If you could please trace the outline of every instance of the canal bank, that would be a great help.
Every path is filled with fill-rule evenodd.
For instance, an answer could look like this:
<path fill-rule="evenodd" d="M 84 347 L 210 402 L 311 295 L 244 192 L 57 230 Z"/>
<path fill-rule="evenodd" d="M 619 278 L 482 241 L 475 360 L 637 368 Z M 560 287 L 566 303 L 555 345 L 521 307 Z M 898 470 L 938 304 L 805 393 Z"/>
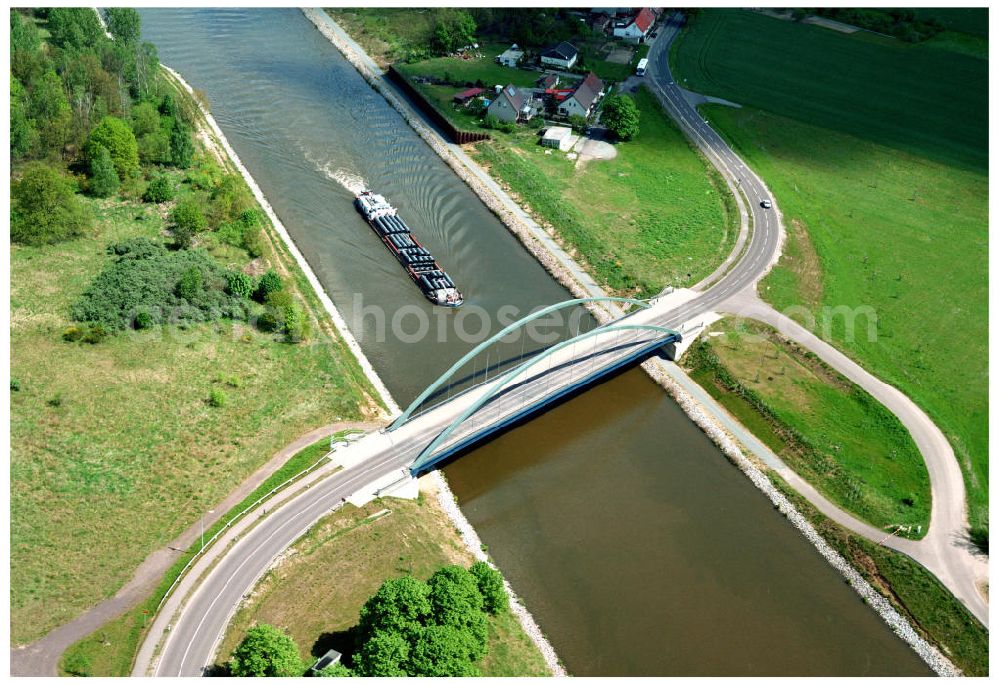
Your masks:
<path fill-rule="evenodd" d="M 359 45 L 325 11 L 305 8 L 304 13 L 358 71 L 367 82 L 387 100 L 446 163 L 470 186 L 501 220 L 541 262 L 551 274 L 579 297 L 607 295 L 555 241 L 542 242 L 538 239 L 541 228 L 529 218 L 530 226 L 511 207 L 518 207 L 494 181 L 488 184 L 481 182 L 489 176 L 457 146 L 446 142 L 401 95 L 383 78 L 381 70 Z M 919 634 L 909 622 L 899 614 L 889 601 L 872 587 L 859 572 L 823 539 L 806 519 L 763 472 L 764 466 L 745 454 L 732 434 L 723 427 L 716 415 L 694 397 L 690 390 L 691 383 L 683 372 L 659 359 L 652 359 L 641 365 L 650 377 L 670 394 L 688 416 L 722 451 L 845 579 L 899 637 L 910 646 L 937 673 L 943 675 L 959 674 L 957 668 Z M 609 304 L 590 307 L 602 323 L 613 317 L 606 309 L 619 308 Z M 741 239 L 746 237 L 746 211 L 741 209 Z M 740 250 L 739 243 L 727 262 L 736 257 Z"/>
<path fill-rule="evenodd" d="M 518 452 L 507 452 L 465 484 L 487 492 L 464 491 L 448 473 L 466 514 L 491 499 L 516 514 L 491 522 L 469 517 L 508 577 L 526 557 L 510 555 L 509 537 L 539 542 L 532 552 L 533 571 L 519 580 L 511 577 L 573 673 L 619 672 L 626 668 L 651 673 L 692 671 L 694 664 L 678 658 L 665 662 L 647 647 L 671 627 L 671 612 L 697 615 L 696 605 L 716 606 L 717 624 L 695 621 L 673 637 L 682 647 L 706 638 L 722 650 L 701 666 L 715 672 L 757 671 L 796 673 L 927 672 L 769 505 L 754 493 L 754 501 L 745 497 L 745 479 L 718 459 L 718 451 L 642 373 L 638 384 L 621 376 L 603 387 L 629 386 L 613 400 L 622 408 L 646 419 L 628 426 L 598 421 L 600 435 L 584 420 L 573 421 L 566 438 L 581 430 L 596 439 L 575 444 L 569 456 L 586 459 L 578 468 L 562 468 L 567 453 L 549 438 L 528 445 L 540 467 L 532 469 L 529 484 L 552 494 L 535 500 L 527 489 L 510 490 L 505 484 L 519 478 Z M 358 236 L 348 194 L 319 169 L 343 166 L 376 169 L 379 179 L 396 185 L 406 211 L 422 218 L 448 251 L 499 244 L 482 263 L 492 272 L 466 274 L 493 292 L 537 306 L 548 291 L 563 299 L 566 293 L 532 285 L 533 269 L 542 269 L 502 245 L 511 235 L 491 216 L 450 221 L 452 204 L 435 200 L 473 195 L 440 172 L 441 162 L 426 160 L 426 146 L 393 115 L 357 86 L 360 79 L 301 29 L 306 20 L 286 12 L 217 12 L 172 11 L 162 54 L 195 85 L 207 90 L 218 120 L 287 225 L 322 283 L 351 307 L 351 290 L 337 291 L 337 278 L 363 264 L 369 273 L 351 283 L 367 297 L 382 284 L 370 276 L 383 262 Z M 576 565 L 596 570 L 589 577 L 573 575 L 582 591 L 588 580 L 609 587 L 599 557 L 634 559 L 647 570 L 665 566 L 663 560 L 685 559 L 712 578 L 731 567 L 722 586 L 704 586 L 679 575 L 658 578 L 665 588 L 652 611 L 635 600 L 654 586 L 627 567 L 621 569 L 628 581 L 610 579 L 620 600 L 617 607 L 596 593 L 570 609 L 541 616 L 534 607 L 564 574 L 555 549 L 568 536 L 578 539 Z M 392 392 L 420 375 L 424 384 L 436 376 L 434 365 L 453 360 L 460 346 L 431 346 L 430 352 L 392 339 L 379 343 L 357 336 Z M 711 523 L 705 532 L 736 527 L 749 520 L 760 526 L 773 553 L 764 557 L 744 538 L 723 540 L 728 559 L 720 565 L 710 552 L 718 540 L 711 534 L 694 534 L 694 523 Z M 563 644 L 594 653 L 612 628 L 629 637 L 616 662 L 592 663 L 566 654 Z M 541 514 L 547 501 L 564 501 L 572 494 L 571 503 L 602 501 L 601 511 L 573 507 L 573 518 Z M 579 533 L 599 529 L 603 511 L 613 511 L 618 533 L 600 540 Z M 682 485 L 677 506 L 660 490 L 634 486 L 636 472 L 644 484 Z M 603 435 L 633 431 L 651 436 L 644 444 L 609 441 Z M 654 524 L 667 521 L 685 531 L 686 545 Z M 427 179 L 444 183 L 427 193 L 407 192 L 400 175 L 413 187 L 428 188 Z M 519 514 L 537 521 L 530 535 L 519 535 Z M 736 599 L 749 608 L 727 617 L 724 606 Z M 638 635 L 635 609 L 653 614 Z M 721 488 L 706 487 L 728 473 L 740 477 Z M 390 302 L 407 296 L 406 288 L 386 288 Z M 774 654 L 791 640 L 797 659 Z M 288 130 L 313 133 L 309 140 L 289 140 Z M 656 539 L 660 559 L 648 559 L 649 539 Z M 452 464 L 481 463 L 478 451 Z M 559 525 L 540 538 L 541 521 Z M 685 471 L 681 482 L 665 463 Z M 739 646 L 753 633 L 754 649 Z M 824 620 L 814 624 L 817 600 Z M 576 411 L 583 397 L 563 405 Z M 423 356 L 434 357 L 435 364 L 420 365 Z M 268 45 L 267 60 L 260 57 L 260 45 Z M 684 498 L 685 490 L 697 490 L 698 497 Z M 534 422 L 508 434 L 524 433 Z M 613 402 L 605 412 L 619 415 Z M 462 212 L 477 208 L 459 202 Z"/>

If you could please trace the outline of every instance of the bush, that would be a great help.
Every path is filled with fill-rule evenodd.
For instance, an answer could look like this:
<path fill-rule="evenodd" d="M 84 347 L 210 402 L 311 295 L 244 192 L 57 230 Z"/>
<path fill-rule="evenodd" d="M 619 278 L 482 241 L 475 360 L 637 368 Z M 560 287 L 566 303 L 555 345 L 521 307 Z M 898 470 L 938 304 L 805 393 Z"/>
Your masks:
<path fill-rule="evenodd" d="M 183 273 L 177 285 L 177 295 L 181 298 L 190 302 L 196 301 L 203 289 L 203 277 L 200 269 L 196 266 L 192 266 Z"/>
<path fill-rule="evenodd" d="M 120 187 L 120 181 L 110 154 L 107 149 L 102 146 L 98 146 L 90 161 L 89 168 L 90 177 L 89 190 L 94 196 L 104 198 L 114 195 Z"/>
<path fill-rule="evenodd" d="M 245 231 L 243 235 L 243 241 L 242 245 L 246 250 L 249 256 L 255 259 L 260 257 L 264 252 L 265 242 L 262 229 L 254 229 L 249 231 Z"/>
<path fill-rule="evenodd" d="M 241 220 L 243 215 L 252 209 L 254 199 L 240 176 L 232 174 L 225 176 L 219 184 L 212 191 L 209 212 L 211 225 L 218 226 L 229 221 Z"/>
<path fill-rule="evenodd" d="M 302 308 L 297 304 L 292 304 L 284 308 L 284 328 L 287 341 L 294 344 L 301 342 L 308 339 L 310 327 L 309 323 L 309 319 Z"/>
<path fill-rule="evenodd" d="M 186 249 L 191 245 L 194 235 L 206 228 L 207 223 L 199 203 L 195 198 L 189 197 L 180 201 L 171 213 L 171 222 L 170 230 L 174 237 L 178 247 Z"/>
<path fill-rule="evenodd" d="M 574 114 L 568 117 L 568 120 L 573 130 L 578 133 L 583 133 L 588 126 L 588 119 L 581 115 Z"/>
<path fill-rule="evenodd" d="M 259 302 L 266 302 L 269 296 L 283 289 L 283 282 L 278 274 L 272 268 L 262 275 L 259 281 L 254 296 Z"/>
<path fill-rule="evenodd" d="M 218 408 L 225 406 L 228 398 L 224 391 L 217 388 L 213 388 L 210 393 L 208 402 L 210 406 Z"/>
<path fill-rule="evenodd" d="M 138 147 L 136 139 L 131 129 L 125 121 L 111 116 L 106 116 L 90 134 L 87 146 L 87 159 L 92 159 L 97 152 L 98 148 L 102 146 L 108 150 L 114 163 L 116 171 L 121 180 L 139 175 L 139 166 Z"/>
<path fill-rule="evenodd" d="M 255 278 L 242 272 L 234 271 L 229 271 L 226 273 L 227 285 L 227 292 L 242 299 L 247 299 L 251 298 L 257 287 L 257 282 Z"/>
<path fill-rule="evenodd" d="M 19 380 L 14 378 L 10 378 L 10 391 L 19 392 L 21 389 L 21 384 Z"/>
<path fill-rule="evenodd" d="M 107 332 L 103 325 L 99 323 L 90 326 L 85 335 L 83 336 L 82 341 L 89 344 L 97 344 L 104 340 L 107 336 Z"/>
<path fill-rule="evenodd" d="M 64 329 L 62 335 L 62 339 L 67 342 L 78 342 L 83 336 L 85 331 L 79 327 L 74 325 L 71 325 Z"/>
<path fill-rule="evenodd" d="M 143 196 L 144 201 L 148 202 L 159 203 L 167 202 L 173 199 L 175 195 L 175 189 L 169 176 L 165 174 L 156 174 L 150 181 Z"/>
<path fill-rule="evenodd" d="M 139 238 L 113 246 L 108 250 L 117 256 L 95 279 L 71 308 L 73 320 L 99 323 L 109 331 L 123 330 L 136 325 L 141 312 L 149 316 L 148 325 L 210 321 L 222 318 L 241 319 L 246 317 L 246 307 L 240 299 L 225 292 L 227 280 L 225 270 L 202 250 L 172 251 L 145 238 Z M 194 281 L 200 277 L 200 288 L 193 288 Z"/>
<path fill-rule="evenodd" d="M 136 314 L 134 325 L 135 328 L 139 330 L 144 330 L 153 327 L 154 323 L 152 315 L 149 311 L 141 311 Z"/>
<path fill-rule="evenodd" d="M 29 245 L 51 244 L 81 236 L 89 226 L 91 220 L 86 208 L 75 195 L 73 183 L 55 169 L 43 163 L 33 163 L 27 166 L 21 178 L 13 184 L 11 191 L 11 241 Z"/>

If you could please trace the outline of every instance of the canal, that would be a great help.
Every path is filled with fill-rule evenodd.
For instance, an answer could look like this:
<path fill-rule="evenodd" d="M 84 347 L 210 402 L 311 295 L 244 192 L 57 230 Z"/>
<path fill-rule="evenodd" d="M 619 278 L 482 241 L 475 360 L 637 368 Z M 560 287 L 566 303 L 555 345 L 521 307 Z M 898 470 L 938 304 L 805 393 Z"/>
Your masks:
<path fill-rule="evenodd" d="M 816 675 L 929 674 L 928 670 L 665 394 L 638 369 L 622 374 L 448 464 L 445 471 L 464 512 L 574 675 L 676 675 L 689 674 Z M 504 306 L 521 314 L 569 296 L 527 253 L 496 218 L 297 10 L 142 10 L 144 36 L 158 45 L 161 60 L 207 96 L 215 118 L 275 209 L 397 401 L 404 405 L 472 344 L 455 330 L 478 331 L 481 316 L 433 310 L 352 208 L 352 189 L 366 183 L 387 196 L 467 296 L 467 308 L 496 320 Z M 432 322 L 428 336 L 415 335 L 421 314 Z"/>

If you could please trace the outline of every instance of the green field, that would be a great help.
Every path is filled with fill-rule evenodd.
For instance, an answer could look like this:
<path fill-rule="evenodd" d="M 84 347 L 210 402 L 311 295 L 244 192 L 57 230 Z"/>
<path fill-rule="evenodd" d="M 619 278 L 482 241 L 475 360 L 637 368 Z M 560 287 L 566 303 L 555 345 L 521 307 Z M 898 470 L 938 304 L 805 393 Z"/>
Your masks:
<path fill-rule="evenodd" d="M 787 342 L 769 327 L 749 320 L 728 318 L 712 326 L 708 337 L 699 341 L 682 360 L 694 378 L 715 396 L 727 395 L 726 407 L 745 423 L 748 414 L 757 414 L 748 425 L 781 459 L 837 505 L 879 528 L 898 525 L 912 528 L 911 538 L 924 536 L 930 516 L 930 491 L 928 475 L 918 448 L 899 420 L 869 395 L 798 346 Z M 755 423 L 764 422 L 768 429 L 761 431 Z"/>
<path fill-rule="evenodd" d="M 470 153 L 532 210 L 541 224 L 553 226 L 557 234 L 589 265 L 599 281 L 620 293 L 656 294 L 666 285 L 689 286 L 709 274 L 730 253 L 738 231 L 738 217 L 720 180 L 662 111 L 654 97 L 644 89 L 635 94 L 640 111 L 640 134 L 632 141 L 615 144 L 619 156 L 611 160 L 594 160 L 579 166 L 557 150 L 547 154 L 534 131 L 520 131 L 513 135 L 497 133 L 491 142 L 478 144 Z"/>
<path fill-rule="evenodd" d="M 423 490 L 418 500 L 378 499 L 358 509 L 350 505 L 322 519 L 292 547 L 292 553 L 264 576 L 251 597 L 236 614 L 219 649 L 219 663 L 224 663 L 251 625 L 264 622 L 286 630 L 298 644 L 302 657 L 310 664 L 330 647 L 349 654 L 352 644 L 347 630 L 357 624 L 360 608 L 387 578 L 408 574 L 424 580 L 441 565 L 458 564 L 468 567 L 474 561 L 438 504 L 435 495 Z M 510 612 L 490 618 L 488 653 L 478 665 L 484 676 L 546 676 L 549 672 L 540 654 Z"/>
<path fill-rule="evenodd" d="M 165 575 L 156 591 L 136 607 L 69 647 L 64 653 L 60 665 L 60 674 L 79 676 L 124 677 L 130 675 L 134 659 L 147 627 L 162 598 L 195 553 L 201 550 L 200 540 L 196 540 L 194 544 L 178 558 Z M 231 520 L 267 495 L 273 490 L 313 466 L 329 452 L 331 439 L 335 440 L 357 431 L 345 430 L 315 443 L 296 453 L 239 503 L 204 531 L 206 543 Z"/>
<path fill-rule="evenodd" d="M 947 164 L 985 172 L 987 161 L 987 61 L 966 54 L 934 49 L 864 32 L 847 35 L 819 27 L 778 20 L 752 11 L 706 10 L 695 17 L 673 48 L 674 72 L 688 88 L 823 128 L 841 132 Z"/>
<path fill-rule="evenodd" d="M 166 544 L 244 479 L 269 456 L 303 432 L 336 419 L 360 419 L 370 391 L 347 348 L 316 330 L 311 342 L 293 346 L 236 321 L 115 334 L 97 345 L 63 342 L 61 334 L 68 324 L 68 309 L 107 261 L 106 245 L 129 236 L 160 237 L 165 221 L 155 205 L 86 199 L 98 218 L 91 236 L 47 247 L 11 247 L 11 373 L 21 389 L 11 392 L 11 618 L 13 643 L 30 642 L 119 589 L 149 552 Z M 221 389 L 229 397 L 224 407 L 208 406 L 209 392 Z M 296 269 L 293 262 L 278 267 Z"/>
<path fill-rule="evenodd" d="M 776 195 L 791 239 L 777 268 L 760 286 L 762 295 L 780 309 L 801 305 L 822 321 L 824 307 L 871 308 L 877 320 L 876 335 L 869 339 L 868 318 L 861 314 L 849 331 L 842 315 L 832 316 L 831 340 L 884 380 L 896 386 L 917 402 L 946 434 L 966 475 L 973 526 L 986 525 L 988 508 L 987 293 L 987 174 L 981 165 L 985 158 L 985 81 L 947 101 L 945 110 L 960 106 L 963 115 L 947 122 L 936 114 L 897 120 L 898 132 L 888 131 L 877 109 L 942 97 L 940 78 L 913 80 L 903 57 L 912 56 L 914 64 L 937 63 L 935 74 L 946 68 L 958 75 L 944 79 L 952 84 L 984 70 L 985 62 L 971 70 L 969 57 L 923 45 L 886 44 L 743 12 L 704 12 L 676 53 L 677 75 L 702 83 L 706 73 L 724 72 L 733 86 L 717 87 L 712 94 L 774 109 L 707 107 L 704 112 L 750 166 L 759 172 Z M 756 85 L 740 86 L 758 79 L 756 54 L 767 52 L 765 46 L 779 46 L 782 54 L 794 47 L 786 69 L 776 71 L 768 82 L 770 103 L 756 99 Z M 860 86 L 857 103 L 843 101 L 843 81 L 853 81 L 860 70 L 872 84 L 888 83 L 897 69 L 901 79 L 890 89 Z M 741 59 L 724 38 L 747 32 L 746 53 Z M 805 83 L 806 75 L 823 65 L 838 78 Z"/>

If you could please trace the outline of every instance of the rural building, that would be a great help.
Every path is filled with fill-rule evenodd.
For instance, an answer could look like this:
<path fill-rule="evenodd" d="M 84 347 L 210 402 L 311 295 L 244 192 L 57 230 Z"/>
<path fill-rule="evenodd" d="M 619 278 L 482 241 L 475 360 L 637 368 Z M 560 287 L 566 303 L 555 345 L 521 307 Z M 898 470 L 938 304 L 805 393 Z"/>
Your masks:
<path fill-rule="evenodd" d="M 567 69 L 571 69 L 577 61 L 578 57 L 578 50 L 571 44 L 564 41 L 555 46 L 541 51 L 540 60 L 543 65 L 559 67 Z"/>
<path fill-rule="evenodd" d="M 537 82 L 536 81 L 538 87 L 544 90 L 554 89 L 559 84 L 560 78 L 558 74 L 547 74 L 539 78 Z"/>
<path fill-rule="evenodd" d="M 605 14 L 594 14 L 590 20 L 589 24 L 592 31 L 601 34 L 606 34 L 610 33 L 612 25 L 612 18 Z"/>
<path fill-rule="evenodd" d="M 644 42 L 651 30 L 656 20 L 656 16 L 650 8 L 642 8 L 640 12 L 631 19 L 621 22 L 617 22 L 614 28 L 614 36 L 626 39 L 626 40 L 637 43 Z"/>
<path fill-rule="evenodd" d="M 524 56 L 524 51 L 520 49 L 516 43 L 495 58 L 500 65 L 515 68 Z"/>
<path fill-rule="evenodd" d="M 341 653 L 335 650 L 331 649 L 318 659 L 314 665 L 310 669 L 315 674 L 330 666 L 340 662 L 342 655 Z"/>
<path fill-rule="evenodd" d="M 471 88 L 456 94 L 452 99 L 457 103 L 463 105 L 467 105 L 471 100 L 485 92 L 484 88 Z"/>
<path fill-rule="evenodd" d="M 558 113 L 566 117 L 576 115 L 589 117 L 597 103 L 604 94 L 604 82 L 591 71 L 577 86 L 573 92 L 559 103 L 557 109 Z"/>
<path fill-rule="evenodd" d="M 532 98 L 529 91 L 519 89 L 511 83 L 502 88 L 488 107 L 488 114 L 493 116 L 502 121 L 516 123 L 522 121 L 530 120 L 534 114 Z"/>
<path fill-rule="evenodd" d="M 544 146 L 558 149 L 561 151 L 568 151 L 572 145 L 573 141 L 572 136 L 572 129 L 568 127 L 552 126 L 547 129 L 540 142 Z"/>
<path fill-rule="evenodd" d="M 602 8 L 596 7 L 589 10 L 594 14 L 600 14 L 613 17 L 615 16 L 631 14 L 632 8 Z"/>

